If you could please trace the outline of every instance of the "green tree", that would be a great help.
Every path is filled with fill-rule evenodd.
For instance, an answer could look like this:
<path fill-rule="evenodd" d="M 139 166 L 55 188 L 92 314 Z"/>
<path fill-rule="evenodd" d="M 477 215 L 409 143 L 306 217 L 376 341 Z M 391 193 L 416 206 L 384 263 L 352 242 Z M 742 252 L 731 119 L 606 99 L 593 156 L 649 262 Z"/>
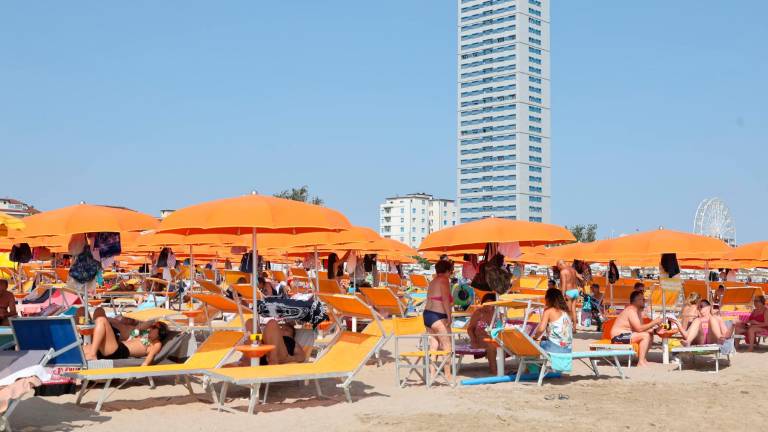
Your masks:
<path fill-rule="evenodd" d="M 317 205 L 321 205 L 325 202 L 322 199 L 316 196 L 310 197 L 307 184 L 297 188 L 293 188 L 274 194 L 275 197 L 283 198 Z"/>
<path fill-rule="evenodd" d="M 570 230 L 578 242 L 584 242 L 582 243 L 593 242 L 596 240 L 597 232 L 597 224 L 588 224 L 586 225 L 578 224 L 566 228 Z"/>
<path fill-rule="evenodd" d="M 425 258 L 418 255 L 411 257 L 413 258 L 417 261 L 419 265 L 421 265 L 424 270 L 430 270 L 432 266 L 431 262 Z"/>

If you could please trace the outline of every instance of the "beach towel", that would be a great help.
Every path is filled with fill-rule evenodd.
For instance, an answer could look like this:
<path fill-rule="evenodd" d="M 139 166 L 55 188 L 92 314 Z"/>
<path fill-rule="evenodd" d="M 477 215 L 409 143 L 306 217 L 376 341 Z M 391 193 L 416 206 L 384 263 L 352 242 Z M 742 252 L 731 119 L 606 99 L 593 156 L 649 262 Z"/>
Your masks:
<path fill-rule="evenodd" d="M 571 353 L 556 353 L 550 352 L 549 356 L 551 360 L 551 366 L 553 370 L 560 372 L 569 372 L 572 370 L 572 366 L 573 358 Z"/>
<path fill-rule="evenodd" d="M 257 310 L 260 316 L 265 317 L 281 318 L 287 320 L 294 320 L 300 322 L 310 323 L 314 328 L 322 322 L 329 319 L 325 304 L 316 300 L 303 300 L 279 298 L 272 297 L 261 301 L 257 301 Z"/>

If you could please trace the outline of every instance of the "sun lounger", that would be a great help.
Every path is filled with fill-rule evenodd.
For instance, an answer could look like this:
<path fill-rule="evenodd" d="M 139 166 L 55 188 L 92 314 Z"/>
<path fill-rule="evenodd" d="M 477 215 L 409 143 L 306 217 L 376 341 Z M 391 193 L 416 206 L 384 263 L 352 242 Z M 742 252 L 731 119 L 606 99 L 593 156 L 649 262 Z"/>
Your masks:
<path fill-rule="evenodd" d="M 360 290 L 363 294 L 368 302 L 380 313 L 384 314 L 385 316 L 394 314 L 397 315 L 404 316 L 405 312 L 405 306 L 392 290 L 386 287 L 372 288 L 361 287 Z"/>
<path fill-rule="evenodd" d="M 520 361 L 516 377 L 517 383 L 524 374 L 526 365 L 535 364 L 540 366 L 538 385 L 541 386 L 544 378 L 548 371 L 561 369 L 554 364 L 568 358 L 580 361 L 591 368 L 595 376 L 599 376 L 597 360 L 604 360 L 616 368 L 621 378 L 625 378 L 619 361 L 620 357 L 630 357 L 634 355 L 634 351 L 628 349 L 622 350 L 600 350 L 581 352 L 574 352 L 567 354 L 552 354 L 545 351 L 529 336 L 517 328 L 512 327 L 499 332 L 494 338 L 504 350 L 517 357 Z"/>
<path fill-rule="evenodd" d="M 342 379 L 343 383 L 336 385 L 344 390 L 348 402 L 352 401 L 349 389 L 353 379 L 383 342 L 383 337 L 378 335 L 340 331 L 333 342 L 321 353 L 316 361 L 310 363 L 212 369 L 205 372 L 212 380 L 223 382 L 218 402 L 220 409 L 226 409 L 225 404 L 228 387 L 232 384 L 250 387 L 251 391 L 248 412 L 252 413 L 257 402 L 261 385 L 279 382 L 292 382 L 308 380 L 315 380 L 318 395 L 323 396 L 319 384 L 319 379 Z M 339 326 L 343 317 L 353 316 L 373 320 L 379 327 L 380 332 L 384 335 L 384 329 L 376 312 L 356 296 L 338 295 L 321 295 L 322 300 L 334 310 L 333 316 Z"/>
<path fill-rule="evenodd" d="M 710 356 L 714 357 L 715 363 L 715 368 L 714 372 L 718 374 L 720 367 L 720 360 L 723 356 L 730 363 L 732 355 L 736 354 L 735 345 L 735 335 L 732 334 L 730 338 L 726 339 L 722 344 L 708 344 L 674 347 L 670 351 L 675 357 L 679 371 L 683 369 L 683 358 L 686 354 L 692 356 L 695 362 L 696 356 Z M 725 321 L 729 329 L 733 327 L 733 323 L 729 321 Z"/>
<path fill-rule="evenodd" d="M 427 289 L 429 284 L 429 282 L 425 275 L 418 274 L 414 274 L 416 273 L 410 275 L 411 285 L 414 287 L 423 289 Z"/>
<path fill-rule="evenodd" d="M 81 346 L 81 341 L 72 317 L 52 317 L 48 318 L 32 317 L 30 318 L 10 318 L 11 326 L 18 351 L 5 351 L 0 354 L 0 379 L 5 386 L 25 377 L 36 377 L 41 381 L 45 381 L 50 378 L 50 374 L 46 367 L 84 367 L 85 359 Z M 23 394 L 19 394 L 7 401 L 9 405 L 2 414 L 2 421 L 6 426 L 6 430 L 10 430 L 9 418 L 13 411 L 19 403 Z"/>
<path fill-rule="evenodd" d="M 441 375 L 450 386 L 454 383 L 448 380 L 444 374 L 444 366 L 450 365 L 452 376 L 456 377 L 456 359 L 454 354 L 455 340 L 456 333 L 441 336 L 448 336 L 452 338 L 450 350 L 429 350 L 429 335 L 426 331 L 422 317 L 418 316 L 406 318 L 393 318 L 393 335 L 395 339 L 395 366 L 398 385 L 404 387 L 412 373 L 417 374 L 428 389 Z M 417 344 L 418 349 L 411 351 L 400 351 L 400 341 L 408 339 L 414 340 Z M 401 368 L 409 371 L 405 376 L 401 376 Z"/>
<path fill-rule="evenodd" d="M 105 381 L 104 387 L 97 403 L 95 410 L 99 413 L 103 404 L 111 394 L 109 390 L 112 381 L 116 379 L 127 380 L 112 391 L 117 390 L 130 380 L 140 378 L 180 376 L 185 378 L 185 384 L 192 394 L 192 390 L 188 379 L 192 375 L 200 374 L 205 370 L 222 366 L 232 353 L 235 346 L 244 339 L 244 333 L 237 331 L 218 331 L 212 333 L 193 355 L 188 358 L 184 363 L 164 364 L 145 366 L 124 367 L 84 370 L 65 374 L 73 378 L 82 380 L 81 389 L 75 404 L 80 404 L 82 398 L 87 391 L 88 383 L 95 381 Z"/>

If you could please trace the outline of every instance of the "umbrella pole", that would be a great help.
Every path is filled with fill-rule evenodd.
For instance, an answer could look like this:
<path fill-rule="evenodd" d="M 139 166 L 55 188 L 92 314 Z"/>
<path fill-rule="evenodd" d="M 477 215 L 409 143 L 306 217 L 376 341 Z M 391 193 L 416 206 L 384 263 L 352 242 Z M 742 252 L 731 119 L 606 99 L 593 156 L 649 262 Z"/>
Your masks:
<path fill-rule="evenodd" d="M 315 278 L 315 282 L 313 292 L 314 296 L 315 294 L 316 296 L 319 289 L 319 274 L 320 268 L 318 258 L 318 254 L 317 247 L 315 244 L 314 249 L 314 260 Z"/>
<path fill-rule="evenodd" d="M 251 282 L 252 286 L 253 301 L 252 305 L 253 321 L 253 334 L 258 333 L 259 329 L 259 320 L 257 306 L 257 299 L 258 283 L 257 274 L 258 268 L 257 237 L 257 232 L 256 228 L 252 228 L 252 278 Z"/>
<path fill-rule="evenodd" d="M 191 292 L 192 290 L 195 273 L 194 264 L 193 245 L 190 245 L 189 248 L 190 261 L 189 270 L 189 282 L 188 291 Z M 183 301 L 183 297 L 179 297 L 179 310 L 181 310 Z M 170 299 L 169 301 L 169 307 L 170 305 Z"/>

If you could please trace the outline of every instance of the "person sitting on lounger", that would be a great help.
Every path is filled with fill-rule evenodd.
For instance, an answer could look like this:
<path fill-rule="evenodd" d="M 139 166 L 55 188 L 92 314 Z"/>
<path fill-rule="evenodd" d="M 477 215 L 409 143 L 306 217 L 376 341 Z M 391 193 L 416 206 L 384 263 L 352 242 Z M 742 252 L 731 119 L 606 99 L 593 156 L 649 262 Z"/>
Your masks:
<path fill-rule="evenodd" d="M 618 316 L 611 330 L 611 342 L 615 344 L 624 344 L 637 343 L 639 348 L 637 366 L 647 366 L 648 364 L 646 357 L 652 341 L 652 331 L 663 321 L 662 317 L 656 318 L 648 323 L 644 324 L 643 312 L 645 307 L 644 291 L 633 291 L 630 297 L 630 304 Z"/>
<path fill-rule="evenodd" d="M 708 300 L 701 300 L 699 304 L 699 318 L 692 321 L 687 329 L 683 329 L 681 324 L 676 320 L 672 320 L 674 324 L 678 327 L 683 338 L 682 342 L 684 346 L 707 344 L 722 344 L 725 340 L 731 336 L 733 330 L 727 326 L 722 317 L 718 314 L 713 313 L 712 306 Z"/>
<path fill-rule="evenodd" d="M 713 303 L 715 304 L 722 305 L 722 300 L 725 294 L 725 289 L 724 285 L 719 285 L 714 295 L 713 296 Z"/>
<path fill-rule="evenodd" d="M 13 294 L 8 291 L 8 280 L 4 279 L 0 279 L 0 326 L 6 326 L 10 325 L 9 318 L 17 316 L 16 305 L 16 300 Z"/>
<path fill-rule="evenodd" d="M 695 292 L 691 292 L 687 298 L 686 303 L 683 307 L 681 313 L 681 325 L 683 329 L 687 329 L 694 320 L 700 317 L 699 310 L 699 304 L 701 299 L 699 294 Z"/>
<path fill-rule="evenodd" d="M 495 307 L 485 304 L 496 300 L 495 293 L 488 293 L 483 296 L 481 302 L 482 306 L 473 312 L 466 328 L 470 341 L 471 347 L 478 349 L 485 349 L 491 375 L 496 375 L 496 344 L 490 342 L 486 342 L 485 339 L 490 338 L 488 331 L 492 324 Z"/>
<path fill-rule="evenodd" d="M 306 357 L 304 350 L 295 340 L 295 326 L 285 323 L 280 325 L 277 320 L 272 319 L 260 328 L 262 339 L 261 343 L 275 346 L 275 349 L 271 351 L 265 356 L 260 359 L 261 365 L 273 365 L 289 363 L 300 363 L 305 361 Z M 245 324 L 246 332 L 253 333 L 253 319 L 248 319 Z M 246 358 L 241 359 L 241 365 L 246 366 L 250 366 L 250 361 Z"/>
<path fill-rule="evenodd" d="M 150 366 L 168 336 L 168 328 L 166 324 L 161 322 L 154 322 L 147 329 L 131 332 L 132 336 L 123 342 L 116 337 L 115 332 L 108 319 L 104 316 L 95 316 L 94 321 L 95 326 L 92 338 L 92 343 L 84 345 L 83 349 L 87 360 L 104 359 L 125 359 L 131 357 L 144 358 L 143 366 Z"/>
<path fill-rule="evenodd" d="M 735 324 L 734 330 L 737 334 L 741 334 L 745 335 L 745 339 L 749 352 L 753 351 L 757 333 L 768 331 L 768 309 L 765 304 L 765 296 L 759 295 L 753 299 L 754 307 L 746 321 L 741 321 Z"/>
<path fill-rule="evenodd" d="M 535 330 L 533 335 L 534 339 L 541 339 L 541 347 L 546 351 L 554 353 L 568 353 L 572 352 L 573 333 L 573 323 L 570 318 L 570 310 L 560 289 L 548 289 L 545 294 L 545 309 L 538 326 Z"/>

